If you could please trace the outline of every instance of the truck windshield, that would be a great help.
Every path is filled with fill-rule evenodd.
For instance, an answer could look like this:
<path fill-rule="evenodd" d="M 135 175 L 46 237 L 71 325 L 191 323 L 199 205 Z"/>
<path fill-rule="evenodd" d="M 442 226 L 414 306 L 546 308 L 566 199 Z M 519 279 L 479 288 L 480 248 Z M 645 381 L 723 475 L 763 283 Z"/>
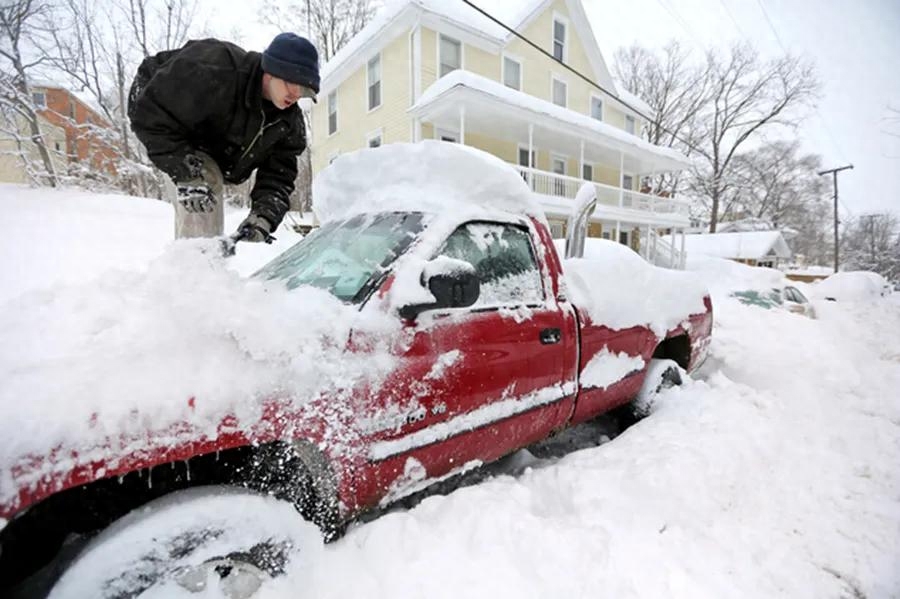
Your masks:
<path fill-rule="evenodd" d="M 355 216 L 349 219 L 328 223 L 310 234 L 255 273 L 254 277 L 268 280 L 279 279 L 284 281 L 290 290 L 305 284 L 324 289 L 343 301 L 354 303 L 364 300 L 384 271 L 409 245 L 423 228 L 423 215 L 419 213 L 381 213 Z"/>

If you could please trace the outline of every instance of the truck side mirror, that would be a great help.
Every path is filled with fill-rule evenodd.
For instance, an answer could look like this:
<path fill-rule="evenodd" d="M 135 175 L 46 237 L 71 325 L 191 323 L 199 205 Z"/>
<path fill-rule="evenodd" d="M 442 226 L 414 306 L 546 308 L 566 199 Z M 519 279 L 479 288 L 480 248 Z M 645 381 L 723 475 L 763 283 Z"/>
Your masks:
<path fill-rule="evenodd" d="M 478 299 L 480 292 L 480 282 L 473 266 L 466 262 L 441 256 L 428 263 L 423 273 L 423 282 L 435 298 L 436 302 L 406 305 L 399 309 L 399 313 L 402 318 L 413 321 L 421 312 L 434 309 L 467 307 L 473 305 Z"/>

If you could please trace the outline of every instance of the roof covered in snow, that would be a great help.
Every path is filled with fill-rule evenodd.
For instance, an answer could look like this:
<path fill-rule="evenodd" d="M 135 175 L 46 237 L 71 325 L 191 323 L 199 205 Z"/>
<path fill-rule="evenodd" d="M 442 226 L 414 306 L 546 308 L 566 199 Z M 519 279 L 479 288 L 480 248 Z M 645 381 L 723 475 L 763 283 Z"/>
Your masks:
<path fill-rule="evenodd" d="M 792 253 L 780 231 L 750 231 L 746 232 L 702 234 L 685 236 L 685 248 L 688 254 L 699 254 L 715 257 L 736 259 L 790 258 Z M 671 239 L 667 236 L 667 240 L 671 243 Z M 681 242 L 675 240 L 676 245 Z"/>

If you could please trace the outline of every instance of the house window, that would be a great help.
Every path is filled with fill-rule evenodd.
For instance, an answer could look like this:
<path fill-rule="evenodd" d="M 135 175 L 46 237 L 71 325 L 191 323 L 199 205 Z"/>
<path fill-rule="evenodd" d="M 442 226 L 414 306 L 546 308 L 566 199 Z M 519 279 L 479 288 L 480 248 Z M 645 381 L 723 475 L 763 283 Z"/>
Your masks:
<path fill-rule="evenodd" d="M 629 246 L 629 233 L 626 231 L 620 231 L 619 236 L 619 243 L 624 245 Z"/>
<path fill-rule="evenodd" d="M 625 120 L 625 129 L 629 134 L 635 134 L 635 117 L 628 115 L 626 115 Z"/>
<path fill-rule="evenodd" d="M 454 143 L 458 143 L 459 139 L 459 135 L 454 131 L 443 129 L 436 129 L 435 134 L 436 139 L 447 142 Z"/>
<path fill-rule="evenodd" d="M 601 121 L 603 120 L 603 104 L 602 99 L 596 96 L 591 96 L 590 112 L 590 116 L 595 119 Z"/>
<path fill-rule="evenodd" d="M 462 46 L 460 41 L 441 35 L 439 47 L 439 78 L 453 71 L 461 68 L 462 62 Z"/>
<path fill-rule="evenodd" d="M 566 174 L 566 159 L 561 157 L 553 157 L 551 165 L 552 171 L 554 174 L 565 176 Z M 553 194 L 559 196 L 565 196 L 566 186 L 566 181 L 560 177 L 553 177 Z"/>
<path fill-rule="evenodd" d="M 45 92 L 32 92 L 32 100 L 35 107 L 46 108 L 46 96 Z"/>
<path fill-rule="evenodd" d="M 585 163 L 582 167 L 582 178 L 587 181 L 593 181 L 593 165 Z"/>
<path fill-rule="evenodd" d="M 59 152 L 62 150 L 60 142 L 54 142 L 54 146 L 56 151 Z"/>
<path fill-rule="evenodd" d="M 76 117 L 76 107 L 75 102 L 76 101 L 72 100 L 69 103 L 69 118 L 74 120 Z"/>
<path fill-rule="evenodd" d="M 552 87 L 552 99 L 553 103 L 563 107 L 567 107 L 567 86 L 566 82 L 559 79 L 553 78 Z"/>
<path fill-rule="evenodd" d="M 521 83 L 521 63 L 507 56 L 504 56 L 503 61 L 503 81 L 506 86 L 520 91 L 522 86 Z"/>
<path fill-rule="evenodd" d="M 337 131 L 337 107 L 336 90 L 327 95 L 328 123 L 328 134 L 331 135 Z"/>
<path fill-rule="evenodd" d="M 382 134 L 380 130 L 370 135 L 367 138 L 367 144 L 369 148 L 376 148 L 382 146 Z"/>
<path fill-rule="evenodd" d="M 367 67 L 368 97 L 368 110 L 373 110 L 381 105 L 381 59 L 380 54 L 369 60 Z"/>
<path fill-rule="evenodd" d="M 633 190 L 633 175 L 622 175 L 622 187 L 627 190 Z"/>
<path fill-rule="evenodd" d="M 553 239 L 561 239 L 565 237 L 565 223 L 561 221 L 549 220 L 550 229 L 551 235 Z"/>
<path fill-rule="evenodd" d="M 531 156 L 531 160 L 529 164 L 528 155 L 528 148 L 520 147 L 518 151 L 518 162 L 520 166 L 527 167 L 533 167 L 536 163 L 536 151 L 532 149 Z"/>
<path fill-rule="evenodd" d="M 559 62 L 564 62 L 566 53 L 566 25 L 562 20 L 553 19 L 553 55 Z"/>

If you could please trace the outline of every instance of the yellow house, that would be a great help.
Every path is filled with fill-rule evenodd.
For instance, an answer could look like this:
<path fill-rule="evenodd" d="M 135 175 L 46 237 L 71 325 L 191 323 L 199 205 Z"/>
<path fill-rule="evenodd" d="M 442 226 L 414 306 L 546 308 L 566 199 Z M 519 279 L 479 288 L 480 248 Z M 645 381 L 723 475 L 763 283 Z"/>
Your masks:
<path fill-rule="evenodd" d="M 669 267 L 683 264 L 683 230 L 689 226 L 689 203 L 685 200 L 641 193 L 643 179 L 654 174 L 678 171 L 688 166 L 687 158 L 675 151 L 651 144 L 639 137 L 650 107 L 616 86 L 603 58 L 579 0 L 473 1 L 496 21 L 461 0 L 411 0 L 389 4 L 323 68 L 319 101 L 312 108 L 312 165 L 314 175 L 342 153 L 389 143 L 437 139 L 469 145 L 486 151 L 514 165 L 535 192 L 548 217 L 554 237 L 562 237 L 575 194 L 585 180 L 594 182 L 599 200 L 588 234 L 624 242 L 655 262 Z M 675 247 L 660 237 L 660 232 L 678 233 L 682 247 Z"/>
<path fill-rule="evenodd" d="M 31 183 L 32 179 L 26 168 L 26 163 L 37 163 L 41 160 L 38 148 L 32 141 L 29 123 L 22 115 L 13 112 L 7 115 L 0 115 L 0 183 Z M 40 128 L 55 168 L 58 173 L 65 170 L 68 161 L 66 151 L 66 131 L 39 115 Z"/>

